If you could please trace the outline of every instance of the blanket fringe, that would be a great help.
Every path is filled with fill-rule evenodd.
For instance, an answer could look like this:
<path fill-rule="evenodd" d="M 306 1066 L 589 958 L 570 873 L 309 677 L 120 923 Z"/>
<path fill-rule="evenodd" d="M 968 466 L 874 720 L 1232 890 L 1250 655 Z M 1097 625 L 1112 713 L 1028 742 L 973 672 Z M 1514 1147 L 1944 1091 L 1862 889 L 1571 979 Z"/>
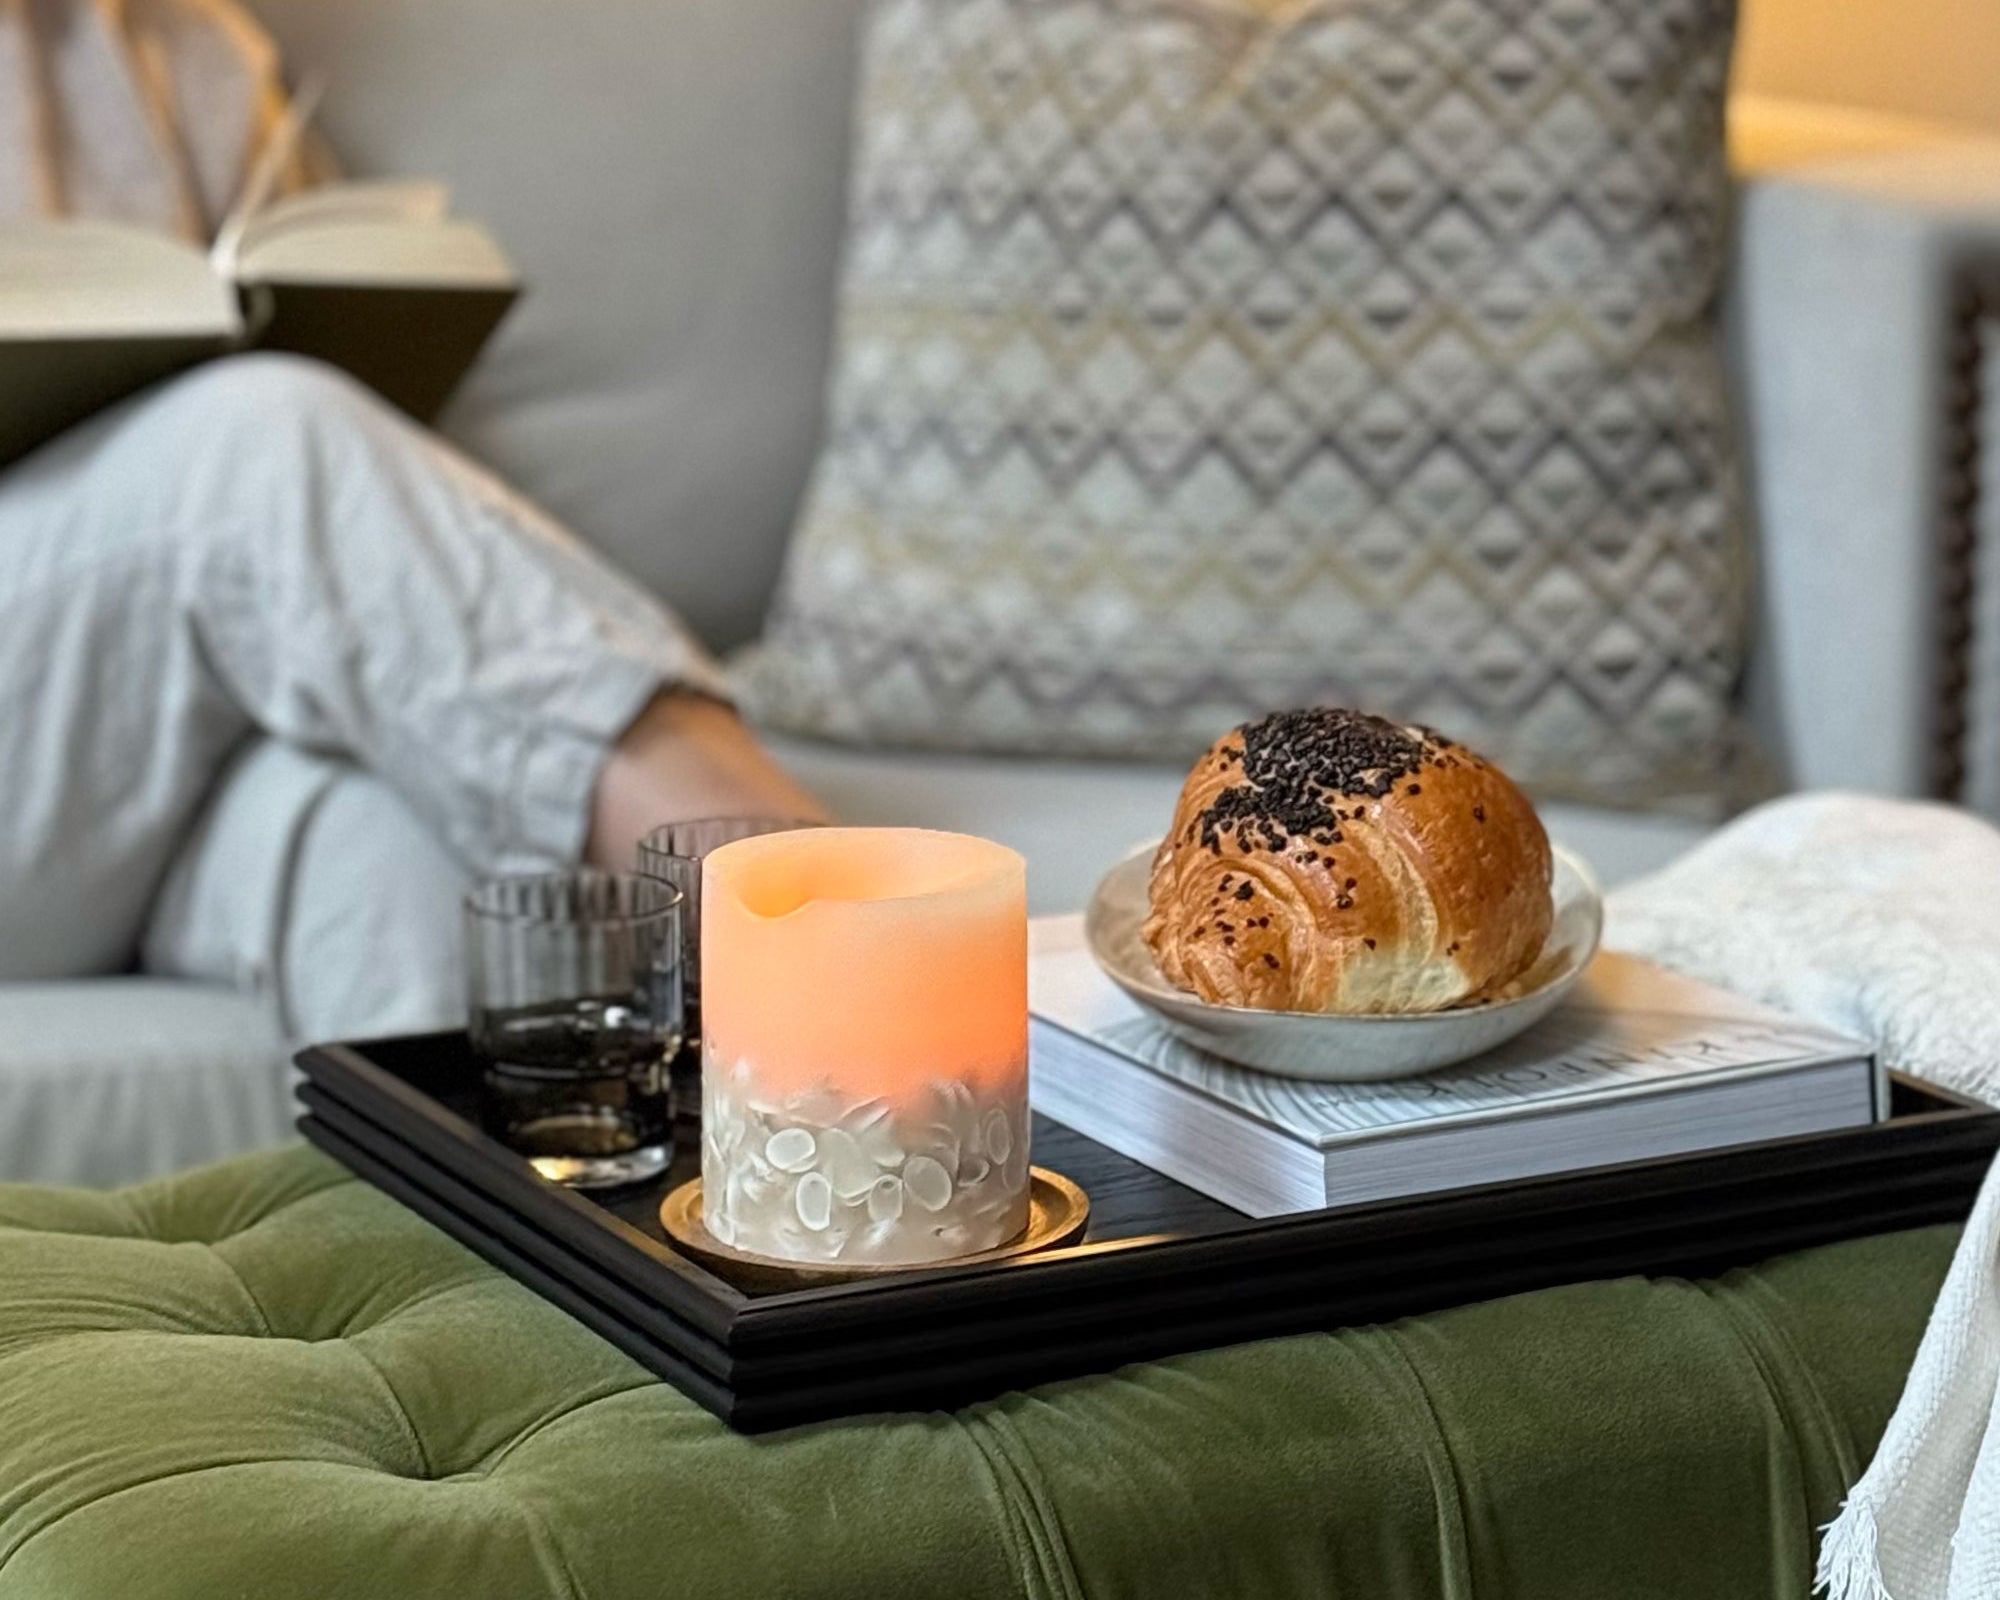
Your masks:
<path fill-rule="evenodd" d="M 1887 1587 L 1880 1568 L 1874 1507 L 1859 1498 L 1849 1500 L 1835 1520 L 1824 1528 L 1813 1592 L 1826 1594 L 1830 1600 L 1894 1600 Z"/>

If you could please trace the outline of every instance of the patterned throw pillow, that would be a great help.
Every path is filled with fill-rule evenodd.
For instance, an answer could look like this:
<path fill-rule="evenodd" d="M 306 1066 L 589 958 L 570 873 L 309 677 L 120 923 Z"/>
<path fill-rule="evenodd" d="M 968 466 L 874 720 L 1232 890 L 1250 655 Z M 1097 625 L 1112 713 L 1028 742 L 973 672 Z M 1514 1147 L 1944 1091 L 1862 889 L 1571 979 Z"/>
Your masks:
<path fill-rule="evenodd" d="M 1437 724 L 1544 792 L 1634 802 L 1711 789 L 1728 739 L 1744 602 L 1738 504 L 1713 321 L 1726 199 L 1721 117 L 1734 8 L 1719 0 L 878 0 L 867 47 L 830 431 L 764 640 L 742 664 L 746 698 L 767 724 L 849 741 L 990 751 L 1192 757 L 1228 724 L 1270 708 L 1338 702 Z"/>

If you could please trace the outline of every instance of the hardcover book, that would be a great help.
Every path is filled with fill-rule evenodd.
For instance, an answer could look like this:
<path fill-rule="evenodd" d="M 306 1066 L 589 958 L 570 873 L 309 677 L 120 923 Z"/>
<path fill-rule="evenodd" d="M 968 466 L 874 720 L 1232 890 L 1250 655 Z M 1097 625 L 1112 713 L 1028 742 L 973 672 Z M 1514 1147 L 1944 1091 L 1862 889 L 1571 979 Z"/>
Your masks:
<path fill-rule="evenodd" d="M 0 228 L 0 466 L 10 462 L 84 417 L 173 372 L 231 351 L 267 348 L 317 357 L 343 368 L 421 421 L 437 413 L 519 293 L 518 276 L 499 247 L 479 225 L 449 215 L 446 191 L 433 183 L 374 182 L 327 185 L 245 211 L 207 253 L 168 235 L 100 221 L 31 222 Z"/>
<path fill-rule="evenodd" d="M 1100 973 L 1085 944 L 1080 916 L 1038 919 L 1031 932 L 1031 1096 L 1036 1111 L 1252 1216 L 1270 1216 L 1863 1125 L 1883 1116 L 1886 1092 L 1871 1046 L 1615 952 L 1601 953 L 1570 1000 L 1536 1027 L 1502 1048 L 1455 1067 L 1396 1081 L 1320 1082 L 1273 1076 L 1233 1065 L 1180 1041 Z"/>

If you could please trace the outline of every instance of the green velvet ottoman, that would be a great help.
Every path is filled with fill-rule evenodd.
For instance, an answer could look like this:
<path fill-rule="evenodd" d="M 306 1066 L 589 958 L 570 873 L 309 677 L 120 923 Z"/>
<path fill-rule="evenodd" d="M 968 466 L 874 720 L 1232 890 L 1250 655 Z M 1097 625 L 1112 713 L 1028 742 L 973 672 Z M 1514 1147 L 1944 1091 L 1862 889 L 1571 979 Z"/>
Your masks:
<path fill-rule="evenodd" d="M 753 1439 L 736 1436 L 571 1320 L 316 1154 L 293 1148 L 116 1194 L 0 1187 L 0 1600 L 124 1600 L 317 1597 L 617 1600 L 1037 1596 L 1285 1597 L 1756 1600 L 1806 1594 L 1815 1539 L 1884 1427 L 1955 1239 L 1948 1227 L 1879 1236 L 1785 1258 L 1711 1282 L 1621 1280 L 1544 1292 L 1399 1323 L 1213 1351 L 1003 1398 L 959 1413 L 857 1419 Z"/>

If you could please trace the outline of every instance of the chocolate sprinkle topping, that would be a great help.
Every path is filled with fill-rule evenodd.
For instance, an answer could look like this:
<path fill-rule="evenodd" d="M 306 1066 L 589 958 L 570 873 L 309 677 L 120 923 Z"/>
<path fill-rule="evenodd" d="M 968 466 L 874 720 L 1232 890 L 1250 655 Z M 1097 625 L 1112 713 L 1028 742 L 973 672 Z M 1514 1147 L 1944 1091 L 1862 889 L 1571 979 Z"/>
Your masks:
<path fill-rule="evenodd" d="M 1255 851 L 1259 839 L 1273 851 L 1281 850 L 1292 837 L 1307 836 L 1322 847 L 1338 841 L 1341 813 L 1331 802 L 1357 795 L 1377 800 L 1389 794 L 1399 780 L 1418 772 L 1427 754 L 1425 739 L 1384 719 L 1351 710 L 1322 708 L 1276 713 L 1243 726 L 1241 780 L 1224 789 L 1199 816 L 1202 843 L 1219 854 L 1221 834 L 1234 832 L 1239 849 Z"/>

